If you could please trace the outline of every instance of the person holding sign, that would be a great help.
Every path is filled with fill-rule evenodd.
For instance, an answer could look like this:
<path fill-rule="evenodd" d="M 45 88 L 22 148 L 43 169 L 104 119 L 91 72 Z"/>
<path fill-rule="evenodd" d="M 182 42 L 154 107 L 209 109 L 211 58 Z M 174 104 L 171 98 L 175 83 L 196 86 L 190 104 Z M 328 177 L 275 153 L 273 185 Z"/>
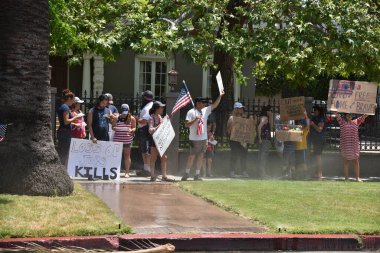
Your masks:
<path fill-rule="evenodd" d="M 204 154 L 207 148 L 207 126 L 208 118 L 211 113 L 219 104 L 224 93 L 223 91 L 219 96 L 214 103 L 206 107 L 208 100 L 202 97 L 198 97 L 194 100 L 195 108 L 189 110 L 186 116 L 185 127 L 189 128 L 190 130 L 189 138 L 190 142 L 190 153 L 188 158 L 186 167 L 186 171 L 184 175 L 181 180 L 184 181 L 188 180 L 191 167 L 192 167 L 195 159 L 196 159 L 196 172 L 193 180 L 202 180 L 200 176 L 200 172 L 203 164 Z"/>
<path fill-rule="evenodd" d="M 341 154 L 343 159 L 344 171 L 345 180 L 348 180 L 349 176 L 349 162 L 352 161 L 354 162 L 354 170 L 355 176 L 357 183 L 362 181 L 359 176 L 359 158 L 360 150 L 359 135 L 358 131 L 359 129 L 359 125 L 363 124 L 368 115 L 364 115 L 358 118 L 353 119 L 353 114 L 349 113 L 345 114 L 344 119 L 340 116 L 337 111 L 331 111 L 335 115 L 340 126 L 340 146 Z"/>
<path fill-rule="evenodd" d="M 246 165 L 246 160 L 248 151 L 247 147 L 247 143 L 243 143 L 229 139 L 229 143 L 231 151 L 230 164 L 230 177 L 235 178 L 241 171 L 244 178 L 249 176 L 247 172 Z M 232 111 L 231 115 L 228 120 L 227 125 L 227 134 L 229 138 L 231 137 L 232 129 L 234 122 L 236 118 L 247 118 L 245 113 L 243 104 L 239 102 L 235 102 L 233 111 Z M 240 168 L 237 165 L 239 160 Z"/>
<path fill-rule="evenodd" d="M 108 104 L 108 97 L 103 94 L 99 96 L 98 101 L 95 107 L 91 108 L 88 114 L 88 123 L 90 136 L 93 143 L 97 143 L 97 140 L 104 141 L 110 141 L 109 134 L 109 125 L 111 122 L 111 111 L 106 107 Z"/>
<path fill-rule="evenodd" d="M 162 124 L 163 120 L 161 116 L 163 112 L 166 105 L 162 103 L 159 101 L 155 101 L 152 106 L 152 107 L 149 112 L 150 113 L 150 117 L 148 121 L 149 130 L 150 138 L 149 136 L 150 154 L 151 154 L 150 159 L 150 166 L 151 180 L 149 181 L 153 182 L 157 181 L 157 178 L 155 174 L 155 165 L 158 155 L 159 157 L 159 152 L 157 149 L 152 136 L 160 126 Z M 167 175 L 167 156 L 165 153 L 161 158 L 162 181 L 166 181 L 171 182 L 175 180 L 173 180 L 168 178 Z"/>
<path fill-rule="evenodd" d="M 126 170 L 125 177 L 128 178 L 129 176 L 129 172 L 131 163 L 131 159 L 130 155 L 131 151 L 131 145 L 133 141 L 135 130 L 136 132 L 136 120 L 131 114 L 129 110 L 129 104 L 122 104 L 121 108 L 122 112 L 119 116 L 117 120 L 112 123 L 112 127 L 115 132 L 113 136 L 113 142 L 123 142 L 123 151 L 125 170 Z"/>

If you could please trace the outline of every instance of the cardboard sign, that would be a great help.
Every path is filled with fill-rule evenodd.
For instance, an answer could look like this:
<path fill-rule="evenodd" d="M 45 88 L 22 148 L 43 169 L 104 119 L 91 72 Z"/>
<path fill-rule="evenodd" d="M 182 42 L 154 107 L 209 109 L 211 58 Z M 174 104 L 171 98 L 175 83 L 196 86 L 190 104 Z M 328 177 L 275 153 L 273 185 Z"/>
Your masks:
<path fill-rule="evenodd" d="M 216 78 L 220 94 L 222 94 L 222 93 L 224 90 L 223 82 L 222 79 L 220 70 L 217 74 Z"/>
<path fill-rule="evenodd" d="M 284 98 L 280 100 L 280 115 L 281 121 L 294 120 L 298 120 L 306 118 L 304 113 L 305 107 L 305 98 L 302 96 L 300 97 Z"/>
<path fill-rule="evenodd" d="M 329 91 L 328 95 L 327 108 L 330 111 L 336 111 L 346 113 L 366 114 L 371 115 L 375 115 L 376 105 L 377 89 L 378 85 L 376 83 L 362 82 L 357 81 L 335 80 L 330 80 Z"/>
<path fill-rule="evenodd" d="M 231 133 L 230 139 L 241 143 L 245 143 L 254 144 L 256 135 L 256 119 L 248 119 L 240 117 L 233 117 Z"/>
<path fill-rule="evenodd" d="M 153 139 L 155 143 L 156 147 L 159 152 L 160 156 L 162 157 L 170 145 L 175 136 L 175 132 L 173 128 L 170 120 L 168 116 L 165 116 L 162 123 L 159 127 L 153 134 Z"/>
<path fill-rule="evenodd" d="M 72 138 L 71 140 L 68 165 L 68 172 L 69 176 L 77 178 L 88 178 L 108 180 L 120 180 L 120 170 L 123 146 L 123 143 L 116 142 L 98 141 L 96 145 L 89 140 Z"/>

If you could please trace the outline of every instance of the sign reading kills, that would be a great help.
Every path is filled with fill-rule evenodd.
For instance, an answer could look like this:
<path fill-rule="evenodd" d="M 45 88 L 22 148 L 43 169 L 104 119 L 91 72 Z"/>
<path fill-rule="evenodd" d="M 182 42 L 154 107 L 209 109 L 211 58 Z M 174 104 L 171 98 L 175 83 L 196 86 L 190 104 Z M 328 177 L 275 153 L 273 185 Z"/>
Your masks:
<path fill-rule="evenodd" d="M 305 117 L 304 113 L 305 107 L 304 109 L 305 103 L 305 99 L 302 95 L 301 97 L 284 98 L 280 100 L 280 115 L 281 121 L 296 120 L 304 119 Z"/>
<path fill-rule="evenodd" d="M 248 119 L 240 117 L 234 117 L 233 120 L 230 139 L 241 143 L 245 143 L 254 144 L 256 135 L 256 120 L 254 119 Z"/>
<path fill-rule="evenodd" d="M 331 111 L 336 111 L 346 113 L 366 114 L 371 115 L 375 114 L 376 105 L 377 89 L 378 85 L 374 83 L 356 81 L 338 80 L 330 80 L 329 90 L 328 97 L 327 105 L 327 109 Z"/>
<path fill-rule="evenodd" d="M 153 139 L 155 143 L 156 147 L 159 152 L 160 156 L 162 157 L 170 145 L 175 136 L 175 132 L 171 124 L 170 120 L 168 116 L 165 116 L 162 123 L 159 127 L 153 134 Z"/>
<path fill-rule="evenodd" d="M 89 140 L 72 138 L 71 141 L 68 165 L 68 172 L 69 176 L 79 178 L 88 178 L 108 180 L 120 180 L 120 170 L 123 145 L 122 143 L 117 142 L 97 141 L 96 145 Z"/>

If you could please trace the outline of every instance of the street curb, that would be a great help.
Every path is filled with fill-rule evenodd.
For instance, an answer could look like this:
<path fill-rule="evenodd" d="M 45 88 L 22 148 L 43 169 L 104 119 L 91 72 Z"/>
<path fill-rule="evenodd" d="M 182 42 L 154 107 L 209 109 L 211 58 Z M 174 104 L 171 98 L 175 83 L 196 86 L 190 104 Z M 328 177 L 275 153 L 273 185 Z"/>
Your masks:
<path fill-rule="evenodd" d="M 337 234 L 138 234 L 131 235 L 109 236 L 86 236 L 35 238 L 16 238 L 0 239 L 0 248 L 13 248 L 17 246 L 28 246 L 28 243 L 34 243 L 46 247 L 57 247 L 61 246 L 66 247 L 72 246 L 90 249 L 115 250 L 128 248 L 129 249 L 136 249 L 140 248 L 144 245 L 154 243 L 162 245 L 168 243 L 175 245 L 177 251 L 234 251 L 243 250 L 272 251 L 284 250 L 301 251 L 325 251 L 329 250 L 338 251 L 369 250 L 380 250 L 380 235 L 376 236 L 357 235 L 345 234 L 341 235 Z"/>
<path fill-rule="evenodd" d="M 48 248 L 57 247 L 77 247 L 89 249 L 114 250 L 119 250 L 119 236 L 69 236 L 67 237 L 55 237 L 33 238 L 14 238 L 0 239 L 0 248 L 13 248 L 18 246 L 25 247 L 31 246 L 31 244 L 37 244 L 44 247 Z"/>

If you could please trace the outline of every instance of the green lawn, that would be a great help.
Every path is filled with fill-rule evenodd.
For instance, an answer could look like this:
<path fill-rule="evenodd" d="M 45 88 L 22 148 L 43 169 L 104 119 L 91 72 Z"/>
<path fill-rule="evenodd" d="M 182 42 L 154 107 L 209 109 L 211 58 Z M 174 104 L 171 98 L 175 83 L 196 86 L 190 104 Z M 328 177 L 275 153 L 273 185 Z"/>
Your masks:
<path fill-rule="evenodd" d="M 73 195 L 66 197 L 39 197 L 6 195 L 0 195 L 0 238 L 13 237 L 37 237 L 56 236 L 79 235 L 96 235 L 109 234 L 130 233 L 131 229 L 118 218 L 113 213 L 98 197 L 82 188 L 79 184 L 75 184 L 75 189 Z M 121 229 L 118 228 L 121 223 Z"/>
<path fill-rule="evenodd" d="M 196 195 L 206 199 L 223 208 L 255 221 L 268 227 L 270 232 L 279 232 L 278 228 L 282 228 L 281 232 L 294 233 L 345 233 L 368 234 L 380 234 L 380 183 L 329 182 L 275 181 L 264 181 L 234 180 L 232 181 L 218 181 L 186 182 L 180 183 L 180 187 Z"/>

